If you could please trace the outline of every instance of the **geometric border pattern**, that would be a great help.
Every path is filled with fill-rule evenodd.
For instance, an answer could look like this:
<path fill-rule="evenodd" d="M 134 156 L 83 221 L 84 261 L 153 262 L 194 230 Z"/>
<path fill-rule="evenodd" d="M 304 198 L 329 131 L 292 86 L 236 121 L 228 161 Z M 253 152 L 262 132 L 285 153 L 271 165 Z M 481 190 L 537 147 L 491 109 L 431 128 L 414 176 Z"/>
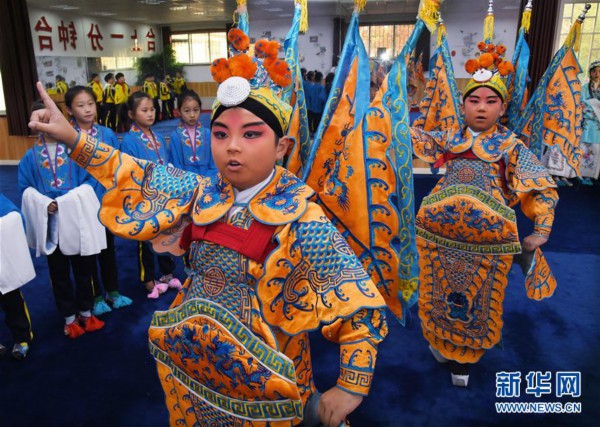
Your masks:
<path fill-rule="evenodd" d="M 472 253 L 487 255 L 502 255 L 517 254 L 521 253 L 522 249 L 520 243 L 513 243 L 493 245 L 478 245 L 455 241 L 438 236 L 426 230 L 416 226 L 416 235 L 426 240 L 447 248 L 459 250 Z"/>
<path fill-rule="evenodd" d="M 169 356 L 153 343 L 149 342 L 150 351 L 153 357 L 159 362 L 167 366 L 172 372 L 174 377 L 200 398 L 218 409 L 244 419 L 259 421 L 267 421 L 288 420 L 296 418 L 302 418 L 303 414 L 303 406 L 301 401 L 287 400 L 265 402 L 265 401 L 252 402 L 235 399 L 225 396 L 206 387 L 191 378 L 182 370 L 177 366 L 173 364 Z"/>
<path fill-rule="evenodd" d="M 481 201 L 497 213 L 509 221 L 513 222 L 516 221 L 516 214 L 513 210 L 500 202 L 495 198 L 477 187 L 466 185 L 453 185 L 446 188 L 424 198 L 421 206 L 426 206 L 441 201 L 447 197 L 462 194 L 471 196 Z"/>
<path fill-rule="evenodd" d="M 233 336 L 258 360 L 265 366 L 278 375 L 293 383 L 296 383 L 295 368 L 293 362 L 283 354 L 273 349 L 257 337 L 229 311 L 217 304 L 205 299 L 194 298 L 187 301 L 174 309 L 155 312 L 151 322 L 151 327 L 168 327 L 180 323 L 189 318 L 197 316 L 206 316 L 212 319 L 227 330 Z"/>

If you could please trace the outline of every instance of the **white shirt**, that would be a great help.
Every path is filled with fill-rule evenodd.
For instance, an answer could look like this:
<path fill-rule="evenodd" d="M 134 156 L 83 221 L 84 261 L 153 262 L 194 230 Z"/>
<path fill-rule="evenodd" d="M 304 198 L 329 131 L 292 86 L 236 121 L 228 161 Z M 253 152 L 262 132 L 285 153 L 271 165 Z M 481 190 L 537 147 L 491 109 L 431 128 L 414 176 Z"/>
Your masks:
<path fill-rule="evenodd" d="M 243 208 L 247 206 L 249 201 L 271 180 L 274 175 L 275 171 L 274 169 L 267 178 L 261 182 L 247 189 L 243 190 L 239 190 L 234 187 L 234 204 L 228 213 L 228 218 L 238 212 Z"/>
<path fill-rule="evenodd" d="M 477 132 L 468 127 L 467 130 L 468 128 L 468 130 L 475 139 L 479 134 L 483 133 L 481 132 Z"/>

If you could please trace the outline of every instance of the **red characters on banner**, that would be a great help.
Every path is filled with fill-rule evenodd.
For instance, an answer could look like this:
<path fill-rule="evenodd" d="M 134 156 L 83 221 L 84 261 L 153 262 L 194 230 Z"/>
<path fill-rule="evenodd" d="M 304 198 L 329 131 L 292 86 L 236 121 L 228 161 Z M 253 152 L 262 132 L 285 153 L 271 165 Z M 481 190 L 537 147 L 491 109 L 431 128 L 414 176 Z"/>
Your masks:
<path fill-rule="evenodd" d="M 147 50 L 150 51 L 155 51 L 155 35 L 152 28 L 150 28 L 146 35 L 147 40 L 148 39 L 152 39 L 147 41 Z"/>
<path fill-rule="evenodd" d="M 59 43 L 60 42 L 64 43 L 63 44 L 65 52 L 67 49 L 67 43 L 74 49 L 76 49 L 77 33 L 73 22 L 71 21 L 69 25 L 65 26 L 63 21 L 61 19 L 61 24 L 58 28 Z"/>
<path fill-rule="evenodd" d="M 92 23 L 90 27 L 90 29 L 87 35 L 91 42 L 92 49 L 95 51 L 98 50 L 104 50 L 104 48 L 99 41 L 104 39 L 99 29 L 97 24 Z"/>
<path fill-rule="evenodd" d="M 39 49 L 41 51 L 45 49 L 52 51 L 53 47 L 52 36 L 50 35 L 38 35 Z M 35 32 L 45 32 L 52 33 L 52 27 L 48 23 L 44 15 L 37 22 L 35 26 Z"/>

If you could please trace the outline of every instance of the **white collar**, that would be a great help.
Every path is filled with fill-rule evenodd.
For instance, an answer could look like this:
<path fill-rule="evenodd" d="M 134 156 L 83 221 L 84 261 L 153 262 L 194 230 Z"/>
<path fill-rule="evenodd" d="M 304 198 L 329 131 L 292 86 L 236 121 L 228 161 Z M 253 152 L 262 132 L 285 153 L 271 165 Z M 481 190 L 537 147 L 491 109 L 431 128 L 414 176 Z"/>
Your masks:
<path fill-rule="evenodd" d="M 234 187 L 234 196 L 235 200 L 234 205 L 241 206 L 247 205 L 250 200 L 273 178 L 275 171 L 274 169 L 266 179 L 259 183 L 251 187 L 244 190 L 239 190 Z"/>
<path fill-rule="evenodd" d="M 467 127 L 468 131 L 470 132 L 472 136 L 476 138 L 478 135 L 482 133 L 483 132 L 477 132 L 473 130 L 469 127 Z"/>

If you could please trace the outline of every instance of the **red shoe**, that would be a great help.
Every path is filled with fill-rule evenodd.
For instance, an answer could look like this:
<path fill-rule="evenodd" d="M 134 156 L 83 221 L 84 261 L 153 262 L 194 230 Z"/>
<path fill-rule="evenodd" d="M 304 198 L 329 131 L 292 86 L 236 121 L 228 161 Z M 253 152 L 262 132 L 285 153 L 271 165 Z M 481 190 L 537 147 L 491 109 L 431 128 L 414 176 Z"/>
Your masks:
<path fill-rule="evenodd" d="M 64 326 L 64 334 L 68 337 L 72 339 L 75 339 L 79 337 L 85 333 L 85 329 L 81 327 L 78 323 L 78 322 L 75 321 L 71 323 Z"/>
<path fill-rule="evenodd" d="M 89 317 L 81 316 L 80 314 L 79 318 L 79 322 L 83 328 L 86 332 L 91 332 L 96 331 L 104 327 L 105 323 L 94 316 L 93 315 Z"/>

